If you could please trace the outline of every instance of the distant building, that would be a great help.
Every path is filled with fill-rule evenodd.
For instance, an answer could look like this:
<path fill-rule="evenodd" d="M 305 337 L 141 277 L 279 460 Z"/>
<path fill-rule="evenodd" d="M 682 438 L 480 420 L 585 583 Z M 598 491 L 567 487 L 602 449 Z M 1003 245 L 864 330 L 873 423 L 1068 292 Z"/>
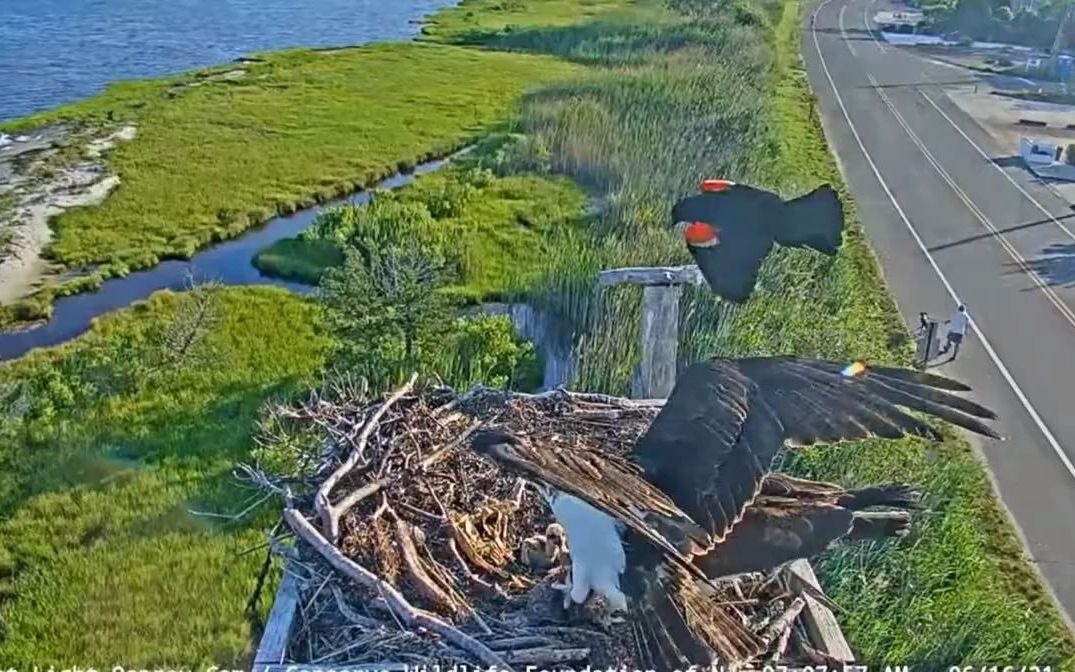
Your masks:
<path fill-rule="evenodd" d="M 924 14 L 919 11 L 879 11 L 874 15 L 873 20 L 883 32 L 890 32 L 897 33 L 901 32 L 910 33 L 916 32 L 926 21 Z"/>

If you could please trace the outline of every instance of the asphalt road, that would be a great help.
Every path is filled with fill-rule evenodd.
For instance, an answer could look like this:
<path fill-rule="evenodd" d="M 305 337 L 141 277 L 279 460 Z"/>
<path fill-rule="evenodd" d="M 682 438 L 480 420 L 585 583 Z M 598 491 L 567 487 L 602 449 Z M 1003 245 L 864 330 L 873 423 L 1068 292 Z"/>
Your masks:
<path fill-rule="evenodd" d="M 919 310 L 946 320 L 959 300 L 967 304 L 973 326 L 957 360 L 935 369 L 972 384 L 977 398 L 999 412 L 999 429 L 1008 441 L 978 441 L 999 492 L 1070 624 L 1075 611 L 1075 316 L 1075 210 L 1024 171 L 1013 157 L 1018 148 L 1003 148 L 946 97 L 945 88 L 974 79 L 968 71 L 928 61 L 877 40 L 866 25 L 876 10 L 889 8 L 877 0 L 823 0 L 805 27 L 802 49 L 810 81 L 818 99 L 826 134 L 833 146 L 891 290 L 908 324 L 916 324 Z"/>

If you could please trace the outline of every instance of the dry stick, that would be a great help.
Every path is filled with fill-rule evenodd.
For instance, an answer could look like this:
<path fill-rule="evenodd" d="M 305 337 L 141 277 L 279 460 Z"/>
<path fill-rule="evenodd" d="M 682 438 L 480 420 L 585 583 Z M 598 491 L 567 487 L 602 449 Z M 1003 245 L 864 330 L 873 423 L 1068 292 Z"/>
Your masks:
<path fill-rule="evenodd" d="M 766 629 L 762 637 L 767 646 L 775 640 L 779 638 L 782 642 L 782 644 L 775 653 L 776 657 L 781 654 L 796 620 L 805 606 L 806 602 L 804 598 L 800 597 L 796 597 L 782 614 L 775 619 Z"/>
<path fill-rule="evenodd" d="M 506 597 L 506 594 L 497 586 L 487 582 L 473 572 L 460 553 L 453 537 L 448 540 L 448 547 L 458 567 L 464 574 L 480 591 L 485 597 Z"/>
<path fill-rule="evenodd" d="M 449 516 L 449 525 L 453 540 L 456 542 L 463 555 L 471 564 L 475 565 L 484 572 L 504 579 L 509 578 L 507 573 L 484 560 L 473 546 L 468 538 L 454 521 Z"/>
<path fill-rule="evenodd" d="M 340 516 L 366 498 L 380 491 L 403 475 L 386 476 L 370 482 L 350 493 L 345 497 L 334 507 Z M 459 447 L 482 423 L 476 420 L 458 437 L 450 443 L 428 455 L 419 462 L 415 470 L 420 471 L 427 469 Z"/>
<path fill-rule="evenodd" d="M 424 554 L 425 566 L 436 583 L 459 602 L 464 605 L 472 618 L 485 635 L 492 635 L 493 632 L 481 615 L 468 601 L 465 595 L 459 591 L 459 586 L 458 582 L 448 569 L 441 564 L 434 556 L 427 544 L 423 541 L 417 542 Z M 453 542 L 449 538 L 449 543 Z"/>
<path fill-rule="evenodd" d="M 391 611 L 409 627 L 421 627 L 441 637 L 474 656 L 487 666 L 495 666 L 508 672 L 512 670 L 504 660 L 481 642 L 457 629 L 433 614 L 417 609 L 393 586 L 349 558 L 333 545 L 308 521 L 295 509 L 289 508 L 284 511 L 284 517 L 290 527 L 325 559 L 333 567 L 366 588 L 381 595 Z"/>
<path fill-rule="evenodd" d="M 360 434 L 356 445 L 347 458 L 319 487 L 314 499 L 315 510 L 321 520 L 322 528 L 327 538 L 334 542 L 339 538 L 339 519 L 349 507 L 340 506 L 334 507 L 329 497 L 331 491 L 345 475 L 349 473 L 364 457 L 364 450 L 370 436 L 389 407 L 411 390 L 417 378 L 417 373 L 413 373 L 407 382 L 388 397 L 366 422 Z"/>
<path fill-rule="evenodd" d="M 590 648 L 564 648 L 560 649 L 544 648 L 530 649 L 506 652 L 505 657 L 509 662 L 530 665 L 545 665 L 584 660 L 590 655 Z"/>
<path fill-rule="evenodd" d="M 546 646 L 551 644 L 548 638 L 540 636 L 518 636 L 486 641 L 486 643 L 490 648 L 499 650 L 506 649 L 513 649 L 523 647 Z"/>
<path fill-rule="evenodd" d="M 437 523 L 443 523 L 444 519 L 443 518 L 425 510 L 402 501 L 396 501 L 397 506 L 414 514 L 421 517 Z"/>
<path fill-rule="evenodd" d="M 271 566 L 271 562 L 273 554 L 273 549 L 270 542 L 266 542 L 265 545 L 268 549 L 259 573 L 254 590 L 247 602 L 244 609 L 244 613 L 257 616 L 256 608 L 259 602 Z M 269 534 L 270 539 L 278 533 L 283 521 L 278 520 L 272 529 Z M 239 555 L 245 554 L 245 551 Z M 258 620 L 260 624 L 260 616 Z"/>
<path fill-rule="evenodd" d="M 378 630 L 382 625 L 376 620 L 357 613 L 351 606 L 347 604 L 340 587 L 334 583 L 330 587 L 333 594 L 339 611 L 347 620 L 356 625 L 372 630 Z"/>
<path fill-rule="evenodd" d="M 470 606 L 456 596 L 443 589 L 428 573 L 423 565 L 413 538 L 413 528 L 406 522 L 400 519 L 389 509 L 395 521 L 396 540 L 407 572 L 408 577 L 416 589 L 427 599 L 455 615 L 461 612 L 471 612 Z"/>

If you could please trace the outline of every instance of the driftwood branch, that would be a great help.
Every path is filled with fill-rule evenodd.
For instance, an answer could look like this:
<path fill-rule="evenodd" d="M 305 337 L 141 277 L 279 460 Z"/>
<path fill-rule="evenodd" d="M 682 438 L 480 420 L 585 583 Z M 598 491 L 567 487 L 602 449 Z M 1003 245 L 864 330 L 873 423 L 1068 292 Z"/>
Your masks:
<path fill-rule="evenodd" d="M 415 528 L 392 512 L 395 522 L 396 539 L 407 573 L 408 578 L 417 591 L 427 599 L 453 614 L 468 613 L 472 611 L 464 599 L 448 586 L 442 586 L 426 569 L 418 551 L 414 538 Z"/>
<path fill-rule="evenodd" d="M 334 542 L 339 538 L 339 520 L 349 507 L 343 505 L 333 506 L 330 499 L 330 494 L 333 488 L 364 459 L 364 450 L 370 436 L 387 410 L 397 401 L 411 390 L 417 378 L 417 373 L 413 373 L 406 384 L 394 391 L 365 423 L 354 447 L 342 464 L 322 482 L 314 498 L 314 507 L 321 521 L 322 529 L 327 537 Z"/>
<path fill-rule="evenodd" d="M 380 594 L 389 608 L 399 620 L 409 627 L 424 628 L 474 656 L 485 665 L 500 668 L 511 672 L 511 668 L 503 658 L 476 639 L 466 634 L 434 615 L 416 608 L 393 586 L 346 556 L 330 542 L 308 521 L 296 509 L 288 508 L 284 513 L 285 520 L 295 533 L 313 548 L 335 569 L 371 591 Z"/>
<path fill-rule="evenodd" d="M 486 642 L 489 647 L 496 650 L 513 649 L 518 649 L 531 647 L 544 646 L 549 644 L 549 638 L 541 636 L 529 635 L 528 636 L 510 637 Z"/>
<path fill-rule="evenodd" d="M 795 621 L 806 605 L 806 600 L 802 597 L 796 597 L 782 614 L 772 621 L 763 635 L 763 639 L 767 644 L 777 640 L 781 641 L 782 645 L 775 652 L 778 657 L 786 646 L 788 638 Z"/>

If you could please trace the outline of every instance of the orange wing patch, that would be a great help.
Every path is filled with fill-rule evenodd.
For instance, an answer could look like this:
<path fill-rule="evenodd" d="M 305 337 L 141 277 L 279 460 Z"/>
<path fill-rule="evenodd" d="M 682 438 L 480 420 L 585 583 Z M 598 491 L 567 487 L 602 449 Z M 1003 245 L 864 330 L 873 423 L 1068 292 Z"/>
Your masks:
<path fill-rule="evenodd" d="M 706 179 L 701 182 L 700 187 L 701 191 L 706 192 L 717 192 L 724 191 L 736 185 L 735 182 L 724 179 Z"/>
<path fill-rule="evenodd" d="M 719 229 L 711 225 L 704 222 L 693 222 L 684 229 L 684 235 L 688 244 L 694 246 L 702 246 L 707 247 L 719 244 Z"/>

